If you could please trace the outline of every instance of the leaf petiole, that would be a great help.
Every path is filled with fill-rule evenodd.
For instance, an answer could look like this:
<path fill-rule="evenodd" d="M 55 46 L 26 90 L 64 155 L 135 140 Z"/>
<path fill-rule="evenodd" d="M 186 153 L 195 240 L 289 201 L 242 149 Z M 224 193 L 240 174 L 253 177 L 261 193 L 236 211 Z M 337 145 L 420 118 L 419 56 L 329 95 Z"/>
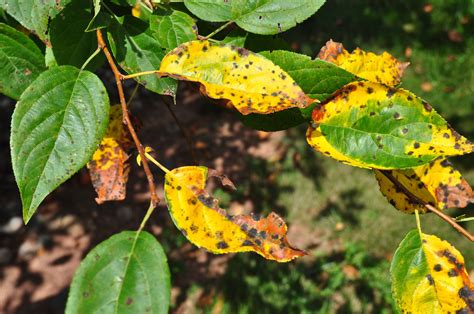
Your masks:
<path fill-rule="evenodd" d="M 149 160 L 154 164 L 159 167 L 162 171 L 166 173 L 170 173 L 170 170 L 165 167 L 155 159 L 145 150 L 145 157 Z"/>
<path fill-rule="evenodd" d="M 202 38 L 204 40 L 206 40 L 210 38 L 221 31 L 226 28 L 233 23 L 235 22 L 231 21 L 228 21 L 228 22 L 224 24 L 214 31 L 208 35 Z"/>
<path fill-rule="evenodd" d="M 101 49 L 99 46 L 88 58 L 83 64 L 81 67 L 81 71 L 84 70 L 84 69 L 95 56 L 99 53 L 100 53 Z"/>
<path fill-rule="evenodd" d="M 156 75 L 160 76 L 160 71 L 158 70 L 150 70 L 152 71 L 148 71 L 140 72 L 128 75 L 121 75 L 121 79 L 124 80 L 133 78 L 145 75 L 158 74 Z"/>

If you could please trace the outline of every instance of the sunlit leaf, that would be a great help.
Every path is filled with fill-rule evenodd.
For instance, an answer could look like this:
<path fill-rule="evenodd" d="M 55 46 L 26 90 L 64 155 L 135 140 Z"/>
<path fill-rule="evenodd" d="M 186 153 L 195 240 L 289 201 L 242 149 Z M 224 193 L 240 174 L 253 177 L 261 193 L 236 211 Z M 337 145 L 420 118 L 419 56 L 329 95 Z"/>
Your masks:
<path fill-rule="evenodd" d="M 218 201 L 205 192 L 207 177 L 216 176 L 215 171 L 202 167 L 189 166 L 177 168 L 165 175 L 165 195 L 169 210 L 176 226 L 196 246 L 204 248 L 216 254 L 253 251 L 268 259 L 285 262 L 304 255 L 305 253 L 290 246 L 286 238 L 287 227 L 284 221 L 276 213 L 271 213 L 265 218 L 255 214 L 249 215 L 239 215 L 233 216 L 227 215 L 224 209 L 219 208 Z M 232 183 L 225 177 L 221 175 L 216 175 L 224 184 L 233 187 Z"/>
<path fill-rule="evenodd" d="M 175 10 L 156 9 L 150 19 L 150 28 L 161 46 L 170 50 L 186 42 L 198 39 L 197 38 L 197 27 L 193 19 L 187 14 L 183 12 Z"/>
<path fill-rule="evenodd" d="M 286 72 L 266 58 L 242 48 L 229 45 L 215 43 L 207 41 L 191 41 L 180 46 L 169 53 L 163 58 L 160 69 L 162 73 L 178 79 L 192 81 L 201 83 L 206 94 L 212 98 L 229 100 L 242 114 L 257 113 L 270 113 L 294 107 L 305 108 L 313 102 Z"/>
<path fill-rule="evenodd" d="M 438 159 L 425 165 L 410 169 L 402 170 L 385 170 L 381 171 L 375 170 L 375 175 L 378 181 L 381 191 L 393 206 L 402 211 L 408 213 L 412 213 L 417 210 L 423 213 L 426 212 L 426 208 L 421 202 L 427 203 L 441 210 L 454 207 L 459 208 L 465 207 L 470 203 L 474 203 L 474 193 L 466 180 L 463 179 L 460 172 L 453 168 L 447 159 Z"/>
<path fill-rule="evenodd" d="M 121 200 L 125 199 L 126 193 L 126 185 L 130 168 L 128 160 L 129 156 L 128 153 L 133 144 L 127 131 L 122 122 L 122 111 L 120 105 L 115 105 L 110 108 L 110 114 L 108 130 L 101 142 L 99 147 L 95 152 L 91 160 L 87 165 L 91 178 L 92 183 L 98 195 L 96 201 L 99 205 L 105 201 L 116 200 Z"/>
<path fill-rule="evenodd" d="M 19 188 L 23 206 L 23 215 L 25 223 L 29 220 L 45 197 L 85 165 L 90 159 L 106 131 L 109 115 L 109 101 L 105 87 L 100 79 L 94 73 L 83 71 L 71 66 L 56 66 L 40 74 L 36 80 L 25 90 L 15 108 L 12 119 L 10 143 L 12 164 L 15 178 Z"/>
<path fill-rule="evenodd" d="M 421 239 L 418 230 L 413 230 L 407 234 L 394 255 L 391 266 L 392 290 L 399 309 L 405 313 L 472 313 L 474 309 L 474 287 L 470 280 L 464 265 L 464 260 L 459 251 L 450 244 L 432 235 L 423 234 Z"/>
<path fill-rule="evenodd" d="M 389 169 L 399 169 L 415 167 L 432 161 L 440 156 L 450 156 L 466 154 L 473 151 L 473 146 L 467 139 L 456 133 L 438 113 L 427 103 L 406 90 L 387 87 L 381 84 L 370 82 L 358 82 L 349 84 L 342 88 L 327 102 L 316 106 L 313 112 L 313 122 L 307 132 L 307 141 L 313 148 L 326 155 L 350 165 L 368 168 Z"/>
<path fill-rule="evenodd" d="M 45 69 L 44 57 L 40 50 L 33 41 L 24 34 L 5 24 L 0 23 L 0 92 L 14 99 L 19 99 L 22 93 L 37 77 Z"/>
<path fill-rule="evenodd" d="M 124 231 L 109 238 L 92 249 L 81 263 L 74 276 L 69 293 L 65 313 L 69 314 L 84 313 L 112 313 L 116 314 L 137 313 L 168 313 L 170 298 L 170 275 L 166 256 L 160 244 L 151 234 L 143 231 L 138 234 L 131 231 Z"/>
<path fill-rule="evenodd" d="M 403 63 L 399 61 L 387 52 L 378 55 L 371 52 L 366 52 L 358 48 L 357 48 L 351 53 L 344 49 L 343 44 L 329 40 L 321 50 L 317 58 L 319 58 L 333 63 L 353 74 L 370 81 L 384 84 L 393 87 L 399 84 L 404 71 L 408 65 L 408 63 Z"/>
<path fill-rule="evenodd" d="M 344 85 L 357 79 L 354 75 L 328 62 L 317 59 L 312 59 L 308 56 L 287 51 L 280 50 L 276 50 L 271 52 L 265 51 L 259 53 L 273 62 L 290 75 L 309 97 L 323 101 Z M 313 104 L 305 108 L 292 108 L 270 114 L 250 114 L 242 117 L 244 124 L 258 130 L 271 131 L 275 131 L 287 129 L 303 123 L 311 121 L 311 114 L 315 104 Z"/>
<path fill-rule="evenodd" d="M 35 33 L 38 37 L 44 41 L 48 39 L 48 29 L 50 20 L 56 16 L 71 0 L 44 0 L 40 1 L 36 0 L 24 0 L 20 1 L 16 0 L 2 0 L 0 4 L 7 13 L 13 17 L 25 27 Z"/>
<path fill-rule="evenodd" d="M 258 0 L 254 1 L 242 0 L 223 1 L 221 0 L 185 0 L 184 3 L 188 9 L 202 20 L 214 22 L 235 21 L 236 24 L 247 31 L 258 34 L 276 34 L 287 30 L 307 19 L 312 15 L 324 4 L 325 0 L 294 0 L 290 1 L 282 0 Z"/>
<path fill-rule="evenodd" d="M 166 48 L 161 46 L 152 33 L 147 23 L 137 18 L 130 16 L 126 16 L 121 24 L 115 20 L 108 29 L 108 37 L 114 56 L 121 67 L 129 74 L 147 71 L 157 70 L 160 66 L 161 61 L 165 54 Z M 160 94 L 174 96 L 176 92 L 177 82 L 170 78 L 160 78 L 155 75 L 145 75 L 134 78 L 147 89 Z"/>

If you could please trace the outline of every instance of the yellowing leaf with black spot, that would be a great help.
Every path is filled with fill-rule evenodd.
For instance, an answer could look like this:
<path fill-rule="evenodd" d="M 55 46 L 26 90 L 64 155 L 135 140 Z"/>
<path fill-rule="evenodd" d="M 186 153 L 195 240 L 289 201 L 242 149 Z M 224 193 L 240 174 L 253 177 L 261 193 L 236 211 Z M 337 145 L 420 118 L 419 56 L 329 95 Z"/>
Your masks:
<path fill-rule="evenodd" d="M 128 153 L 133 144 L 122 122 L 122 111 L 120 105 L 115 105 L 110 108 L 110 117 L 108 129 L 106 134 L 102 140 L 99 147 L 95 152 L 91 160 L 87 165 L 91 178 L 92 183 L 98 196 L 95 201 L 100 204 L 106 201 L 117 200 L 121 200 L 125 199 L 126 193 L 126 186 L 130 169 L 128 161 L 129 156 Z"/>
<path fill-rule="evenodd" d="M 447 159 L 438 159 L 425 165 L 410 169 L 402 170 L 375 170 L 375 175 L 378 181 L 381 191 L 393 206 L 402 211 L 408 213 L 412 213 L 417 210 L 424 214 L 427 210 L 423 204 L 429 204 L 441 210 L 449 208 L 464 208 L 470 203 L 474 203 L 474 193 L 472 189 L 465 179 L 463 179 L 460 172 L 453 168 Z"/>
<path fill-rule="evenodd" d="M 212 98 L 229 100 L 237 110 L 243 114 L 256 113 L 266 114 L 294 107 L 305 108 L 313 102 L 286 72 L 269 60 L 262 56 L 236 46 L 215 43 L 207 41 L 192 41 L 181 45 L 170 52 L 162 60 L 160 68 L 161 75 L 166 75 L 177 79 L 197 82 L 201 84 L 203 92 Z"/>
<path fill-rule="evenodd" d="M 217 254 L 254 251 L 267 259 L 286 262 L 306 254 L 302 251 L 291 247 L 286 237 L 287 227 L 284 221 L 276 213 L 271 213 L 265 218 L 255 214 L 247 215 L 237 215 L 233 216 L 227 215 L 224 209 L 219 208 L 218 201 L 205 192 L 207 177 L 216 176 L 225 185 L 235 188 L 231 182 L 225 176 L 219 175 L 213 170 L 205 167 L 187 166 L 174 169 L 165 175 L 165 197 L 172 219 L 179 230 L 196 246 L 204 248 L 213 253 Z"/>
<path fill-rule="evenodd" d="M 393 258 L 390 269 L 392 280 L 392 290 L 399 309 L 404 313 L 474 313 L 474 286 L 471 282 L 464 265 L 464 260 L 459 251 L 446 241 L 444 241 L 433 235 L 420 234 L 416 229 L 407 234 L 405 238 L 400 244 Z"/>
<path fill-rule="evenodd" d="M 320 59 L 334 63 L 341 68 L 366 80 L 383 84 L 393 87 L 399 84 L 404 71 L 409 63 L 403 63 L 398 60 L 387 52 L 378 55 L 371 52 L 366 52 L 358 48 L 356 48 L 351 54 L 346 50 L 341 43 L 330 40 L 326 44 L 321 50 L 318 56 Z"/>
<path fill-rule="evenodd" d="M 381 84 L 370 82 L 355 82 L 346 85 L 342 88 L 330 99 L 323 103 L 316 106 L 312 114 L 313 121 L 307 132 L 307 141 L 316 150 L 328 156 L 350 165 L 366 168 L 387 169 L 400 169 L 416 167 L 430 162 L 441 156 L 450 156 L 466 154 L 473 151 L 473 146 L 467 139 L 455 132 L 439 114 L 435 112 L 430 105 L 407 90 L 391 88 Z"/>

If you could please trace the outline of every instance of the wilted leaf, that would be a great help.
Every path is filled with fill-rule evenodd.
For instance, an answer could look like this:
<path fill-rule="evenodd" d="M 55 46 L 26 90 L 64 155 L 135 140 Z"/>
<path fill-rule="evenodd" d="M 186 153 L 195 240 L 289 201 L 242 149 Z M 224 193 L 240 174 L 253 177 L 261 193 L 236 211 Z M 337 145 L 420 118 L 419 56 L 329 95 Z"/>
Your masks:
<path fill-rule="evenodd" d="M 71 66 L 58 66 L 41 73 L 35 81 L 25 90 L 15 108 L 12 119 L 10 143 L 12 164 L 15 178 L 19 188 L 23 206 L 23 216 L 26 224 L 44 198 L 88 162 L 96 149 L 106 131 L 109 114 L 109 100 L 103 83 L 94 73 L 83 71 Z"/>
<path fill-rule="evenodd" d="M 394 255 L 391 266 L 392 290 L 399 309 L 405 313 L 472 313 L 474 309 L 474 287 L 470 280 L 464 265 L 464 259 L 457 249 L 447 242 L 440 239 L 435 236 L 423 234 L 421 239 L 418 230 L 413 230 L 407 234 Z"/>
<path fill-rule="evenodd" d="M 358 48 L 357 48 L 351 53 L 344 49 L 343 44 L 329 40 L 321 50 L 317 58 L 331 62 L 361 78 L 374 82 L 381 83 L 393 87 L 399 84 L 404 71 L 408 65 L 408 63 L 403 63 L 399 61 L 387 52 L 383 52 L 381 55 L 377 55 L 371 52 L 366 52 Z"/>
<path fill-rule="evenodd" d="M 47 40 L 48 34 L 48 28 L 50 20 L 56 16 L 71 0 L 44 0 L 40 1 L 36 0 L 24 0 L 20 1 L 16 0 L 3 0 L 1 4 L 4 10 L 18 21 L 22 25 L 26 28 L 34 32 L 38 37 L 44 41 Z"/>
<path fill-rule="evenodd" d="M 261 218 L 258 214 L 230 216 L 218 206 L 218 201 L 205 192 L 207 176 L 216 176 L 215 172 L 204 167 L 189 166 L 177 168 L 166 174 L 165 180 L 165 195 L 169 210 L 176 226 L 195 245 L 206 249 L 216 254 L 253 251 L 268 259 L 285 262 L 304 255 L 305 253 L 290 246 L 286 238 L 287 227 L 284 221 L 275 213 L 270 214 L 265 218 Z M 223 184 L 233 187 L 232 183 L 224 176 L 218 175 Z"/>
<path fill-rule="evenodd" d="M 154 37 L 147 23 L 137 18 L 130 16 L 125 16 L 122 23 L 114 21 L 108 29 L 108 37 L 114 56 L 120 65 L 127 73 L 131 74 L 140 72 L 157 70 L 160 66 L 161 61 L 165 54 L 166 48 L 161 46 Z M 160 94 L 174 96 L 176 92 L 177 82 L 170 78 L 160 78 L 155 75 L 145 75 L 134 78 L 147 89 Z"/>
<path fill-rule="evenodd" d="M 287 73 L 267 59 L 243 48 L 206 41 L 192 41 L 179 46 L 164 57 L 161 64 L 160 71 L 164 74 L 179 79 L 197 82 L 203 84 L 204 91 L 209 97 L 219 99 L 228 99 L 242 114 L 257 113 L 269 113 L 295 107 L 305 108 L 314 101 L 309 98 Z"/>
<path fill-rule="evenodd" d="M 438 159 L 425 165 L 410 169 L 402 170 L 385 170 L 381 171 L 375 170 L 375 175 L 378 181 L 381 191 L 393 206 L 402 211 L 408 213 L 412 213 L 417 210 L 423 213 L 427 211 L 426 207 L 422 203 L 427 203 L 441 210 L 454 207 L 458 208 L 462 208 L 466 206 L 470 203 L 474 203 L 474 193 L 466 180 L 463 179 L 460 172 L 453 168 L 447 159 Z M 394 180 L 399 183 L 391 181 Z"/>
<path fill-rule="evenodd" d="M 150 28 L 161 46 L 170 50 L 186 42 L 198 39 L 197 38 L 197 27 L 193 19 L 187 14 L 183 12 L 175 10 L 156 9 L 150 19 Z"/>
<path fill-rule="evenodd" d="M 220 0 L 184 0 L 186 7 L 194 14 L 202 20 L 214 22 L 235 21 L 236 24 L 247 31 L 258 34 L 276 34 L 287 30 L 291 28 L 305 20 L 315 13 L 325 2 L 325 0 L 294 0 L 290 1 L 280 0 L 259 0 L 255 1 L 241 0 L 224 1 Z"/>
<path fill-rule="evenodd" d="M 0 23 L 0 92 L 14 99 L 19 99 L 22 93 L 36 78 L 41 72 L 45 70 L 44 57 L 40 50 L 33 41 L 24 34 L 5 24 Z"/>
<path fill-rule="evenodd" d="M 110 108 L 110 114 L 108 130 L 99 147 L 95 152 L 91 160 L 87 165 L 91 178 L 92 183 L 98 195 L 96 201 L 99 205 L 105 201 L 117 200 L 121 200 L 125 199 L 126 193 L 126 185 L 130 168 L 128 161 L 129 156 L 128 152 L 133 145 L 128 133 L 122 122 L 122 111 L 120 105 L 115 105 Z"/>
<path fill-rule="evenodd" d="M 339 90 L 334 96 L 325 103 L 316 106 L 312 113 L 313 121 L 307 132 L 307 141 L 312 147 L 326 155 L 348 164 L 366 168 L 389 169 L 399 169 L 415 167 L 430 162 L 440 156 L 450 156 L 466 154 L 473 151 L 473 145 L 451 128 L 443 118 L 427 103 L 406 90 L 387 87 L 381 84 L 370 82 L 358 82 L 348 84 Z"/>
<path fill-rule="evenodd" d="M 65 313 L 69 314 L 84 313 L 112 313 L 116 314 L 135 313 L 168 313 L 170 298 L 170 275 L 166 256 L 160 244 L 151 234 L 143 231 L 138 234 L 132 231 L 124 231 L 109 238 L 98 245 L 91 251 L 81 263 L 74 276 L 68 298 Z"/>

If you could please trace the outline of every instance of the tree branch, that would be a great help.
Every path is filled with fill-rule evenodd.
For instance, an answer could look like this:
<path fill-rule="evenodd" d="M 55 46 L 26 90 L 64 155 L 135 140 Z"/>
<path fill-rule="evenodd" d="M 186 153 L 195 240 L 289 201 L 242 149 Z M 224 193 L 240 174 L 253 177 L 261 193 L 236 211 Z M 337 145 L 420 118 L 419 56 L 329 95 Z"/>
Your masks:
<path fill-rule="evenodd" d="M 432 212 L 444 220 L 464 236 L 472 242 L 474 242 L 474 236 L 461 226 L 451 217 L 445 214 L 438 209 L 424 201 L 419 198 L 411 192 L 396 179 L 389 171 L 379 170 L 382 174 L 401 190 L 406 195 L 414 202 L 418 204 L 422 205 L 428 210 Z"/>
<path fill-rule="evenodd" d="M 158 205 L 159 199 L 156 193 L 156 188 L 154 182 L 153 176 L 151 172 L 146 158 L 144 149 L 137 135 L 129 116 L 123 88 L 122 81 L 123 76 L 118 69 L 112 56 L 103 38 L 102 32 L 99 30 L 96 31 L 97 36 L 98 44 L 101 49 L 105 55 L 115 78 L 121 106 L 123 115 L 123 123 L 127 126 L 143 162 L 143 168 L 146 175 L 150 190 L 150 194 L 151 206 L 155 207 Z"/>

